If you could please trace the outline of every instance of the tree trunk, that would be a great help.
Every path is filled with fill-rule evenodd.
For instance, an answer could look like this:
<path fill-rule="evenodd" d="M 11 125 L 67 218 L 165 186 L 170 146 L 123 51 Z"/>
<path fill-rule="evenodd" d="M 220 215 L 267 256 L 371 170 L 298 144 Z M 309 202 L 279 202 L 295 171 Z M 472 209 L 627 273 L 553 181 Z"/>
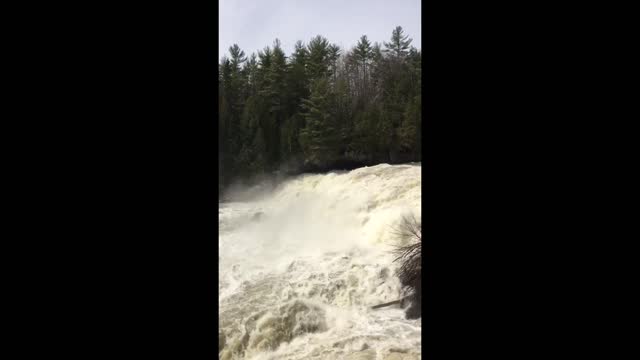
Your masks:
<path fill-rule="evenodd" d="M 370 308 L 372 309 L 376 309 L 389 306 L 396 304 L 400 304 L 402 306 L 404 301 L 410 297 L 411 296 L 407 296 L 400 299 L 393 301 L 377 305 L 376 305 Z"/>

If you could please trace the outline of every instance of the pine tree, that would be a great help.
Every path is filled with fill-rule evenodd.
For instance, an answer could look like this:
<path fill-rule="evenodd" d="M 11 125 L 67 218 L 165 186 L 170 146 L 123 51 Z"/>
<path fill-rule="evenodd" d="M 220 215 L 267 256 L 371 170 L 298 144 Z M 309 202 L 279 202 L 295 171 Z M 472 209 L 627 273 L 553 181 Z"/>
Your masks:
<path fill-rule="evenodd" d="M 303 101 L 304 116 L 306 120 L 306 124 L 300 135 L 300 143 L 308 163 L 320 167 L 325 167 L 337 158 L 339 141 L 339 130 L 330 109 L 330 93 L 327 78 L 320 78 L 314 82 L 310 99 Z"/>
<path fill-rule="evenodd" d="M 240 70 L 240 66 L 246 61 L 246 57 L 244 51 L 241 50 L 237 44 L 233 44 L 229 49 L 229 52 L 231 56 L 231 64 L 233 68 L 236 72 Z"/>
<path fill-rule="evenodd" d="M 285 117 L 284 111 L 286 88 L 286 77 L 287 68 L 286 57 L 281 47 L 280 41 L 277 38 L 274 42 L 274 46 L 272 54 L 272 60 L 267 73 L 267 77 L 266 86 L 264 90 L 264 95 L 269 106 L 269 126 L 264 129 L 268 134 L 268 158 L 269 164 L 277 164 L 280 160 L 280 129 Z"/>
<path fill-rule="evenodd" d="M 362 87 L 361 92 L 364 97 L 367 93 L 367 67 L 368 63 L 372 56 L 372 51 L 371 44 L 368 40 L 366 35 L 363 35 L 360 39 L 354 50 L 353 54 L 355 59 L 362 69 Z"/>
<path fill-rule="evenodd" d="M 258 63 L 256 54 L 252 53 L 247 61 L 243 70 L 246 75 L 247 89 L 247 96 L 254 96 L 257 92 L 257 81 Z"/>
<path fill-rule="evenodd" d="M 412 153 L 416 151 L 418 138 L 417 136 L 418 120 L 420 112 L 418 99 L 415 98 L 408 102 L 405 108 L 401 125 L 398 131 L 398 135 L 400 148 L 401 151 Z"/>
<path fill-rule="evenodd" d="M 308 45 L 309 56 L 308 63 L 308 72 L 310 80 L 312 81 L 329 75 L 329 56 L 330 46 L 328 40 L 322 36 L 318 35 L 311 40 Z"/>
<path fill-rule="evenodd" d="M 332 76 L 333 83 L 335 83 L 337 72 L 337 62 L 341 53 L 341 50 L 338 45 L 334 44 L 333 44 L 329 46 L 328 51 L 327 60 L 329 64 L 329 70 Z"/>
<path fill-rule="evenodd" d="M 301 105 L 303 100 L 309 98 L 309 83 L 307 67 L 309 56 L 308 48 L 299 40 L 294 46 L 294 50 L 291 56 L 288 68 L 286 85 L 287 89 L 287 95 L 285 101 L 285 114 L 286 118 L 281 128 L 281 160 L 289 162 L 300 162 L 299 158 L 302 151 L 299 142 L 300 131 L 304 126 L 303 109 Z"/>
<path fill-rule="evenodd" d="M 380 44 L 376 42 L 372 47 L 371 54 L 371 67 L 370 65 L 371 83 L 370 88 L 373 93 L 369 95 L 369 99 L 374 102 L 378 101 L 381 96 L 382 92 L 382 75 L 384 66 L 386 61 L 384 59 Z"/>
<path fill-rule="evenodd" d="M 309 82 L 307 68 L 309 53 L 307 49 L 301 41 L 298 41 L 295 45 L 293 53 L 290 58 L 288 77 L 288 86 L 290 97 L 288 104 L 290 106 L 288 110 L 290 114 L 296 114 L 300 109 L 299 105 L 302 99 L 309 97 Z"/>
<path fill-rule="evenodd" d="M 404 57 L 408 52 L 409 47 L 412 40 L 406 34 L 405 36 L 401 26 L 397 26 L 392 33 L 391 41 L 387 43 L 386 41 L 384 44 L 386 48 L 385 51 L 389 52 L 395 57 L 399 59 Z"/>

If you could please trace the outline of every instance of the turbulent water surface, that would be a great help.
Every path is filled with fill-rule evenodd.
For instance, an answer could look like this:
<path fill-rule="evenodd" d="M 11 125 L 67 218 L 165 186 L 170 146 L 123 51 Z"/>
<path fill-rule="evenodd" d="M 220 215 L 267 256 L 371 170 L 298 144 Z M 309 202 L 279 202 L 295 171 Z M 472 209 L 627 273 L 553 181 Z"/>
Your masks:
<path fill-rule="evenodd" d="M 351 171 L 316 175 L 304 175 L 287 181 L 267 196 L 255 201 L 222 203 L 219 207 L 220 236 L 219 241 L 219 341 L 220 359 L 419 359 L 421 351 L 421 320 L 406 320 L 402 309 L 392 307 L 372 310 L 370 306 L 400 298 L 400 285 L 395 273 L 396 265 L 390 252 L 390 245 L 397 243 L 392 228 L 398 225 L 403 215 L 413 213 L 419 220 L 421 196 L 421 169 L 419 164 L 401 165 L 383 164 Z"/>

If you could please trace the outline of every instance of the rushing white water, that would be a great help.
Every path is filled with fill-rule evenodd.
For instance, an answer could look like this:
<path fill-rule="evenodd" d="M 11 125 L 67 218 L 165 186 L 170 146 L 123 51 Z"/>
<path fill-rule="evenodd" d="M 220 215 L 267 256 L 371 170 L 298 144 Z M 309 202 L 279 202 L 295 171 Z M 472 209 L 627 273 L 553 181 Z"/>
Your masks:
<path fill-rule="evenodd" d="M 396 266 L 389 246 L 398 242 L 392 230 L 405 214 L 413 213 L 420 220 L 421 186 L 420 164 L 392 165 L 383 164 L 349 171 L 319 175 L 304 175 L 285 182 L 269 195 L 258 201 L 220 204 L 219 213 L 219 329 L 220 359 L 419 359 L 421 352 L 421 320 L 407 320 L 402 309 L 390 307 L 371 311 L 371 306 L 398 299 L 400 295 L 400 285 L 395 273 Z"/>

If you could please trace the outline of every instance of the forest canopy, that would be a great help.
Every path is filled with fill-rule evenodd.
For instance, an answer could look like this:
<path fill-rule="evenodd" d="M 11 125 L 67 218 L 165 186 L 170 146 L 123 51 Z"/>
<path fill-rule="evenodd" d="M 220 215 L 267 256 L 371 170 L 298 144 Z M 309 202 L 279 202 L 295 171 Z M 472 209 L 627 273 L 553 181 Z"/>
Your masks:
<path fill-rule="evenodd" d="M 399 25 L 392 32 L 388 42 L 371 42 L 364 34 L 351 49 L 342 49 L 319 34 L 307 43 L 298 41 L 289 57 L 285 54 L 277 38 L 272 45 L 248 56 L 235 43 L 218 63 L 219 100 L 218 113 L 219 146 L 219 190 L 239 179 L 276 171 L 292 174 L 308 171 L 320 171 L 383 163 L 421 161 L 421 51 L 410 45 L 412 41 Z"/>

